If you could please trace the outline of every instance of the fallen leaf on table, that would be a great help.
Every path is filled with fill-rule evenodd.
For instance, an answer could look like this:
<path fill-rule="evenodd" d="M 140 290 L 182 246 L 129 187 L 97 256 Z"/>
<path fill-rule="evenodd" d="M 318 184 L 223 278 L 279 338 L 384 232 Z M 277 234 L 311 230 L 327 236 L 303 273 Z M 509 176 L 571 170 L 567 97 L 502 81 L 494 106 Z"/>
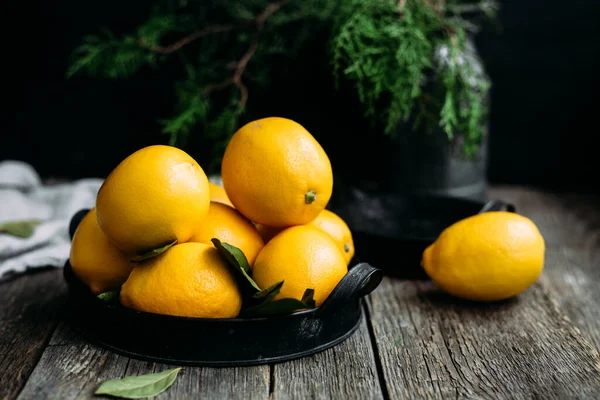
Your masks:
<path fill-rule="evenodd" d="M 157 373 L 153 373 L 144 375 L 126 377 L 119 379 L 108 380 L 102 383 L 95 393 L 97 395 L 108 395 L 121 398 L 136 399 L 153 397 L 164 391 L 173 384 L 179 372 L 183 368 L 174 368 Z"/>

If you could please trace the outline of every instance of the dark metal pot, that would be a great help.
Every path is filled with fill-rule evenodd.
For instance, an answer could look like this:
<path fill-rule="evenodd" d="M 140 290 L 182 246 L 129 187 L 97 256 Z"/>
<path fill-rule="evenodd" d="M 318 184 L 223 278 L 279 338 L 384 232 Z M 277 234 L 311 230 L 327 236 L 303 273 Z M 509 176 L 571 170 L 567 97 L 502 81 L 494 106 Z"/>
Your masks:
<path fill-rule="evenodd" d="M 386 164 L 383 172 L 382 180 L 386 185 L 380 188 L 389 193 L 425 196 L 445 196 L 465 198 L 484 201 L 486 197 L 487 140 L 482 143 L 477 154 L 471 157 L 465 156 L 462 150 L 462 143 L 460 139 L 450 141 L 444 132 L 440 130 L 431 133 L 407 131 L 389 139 L 383 151 L 382 163 Z"/>

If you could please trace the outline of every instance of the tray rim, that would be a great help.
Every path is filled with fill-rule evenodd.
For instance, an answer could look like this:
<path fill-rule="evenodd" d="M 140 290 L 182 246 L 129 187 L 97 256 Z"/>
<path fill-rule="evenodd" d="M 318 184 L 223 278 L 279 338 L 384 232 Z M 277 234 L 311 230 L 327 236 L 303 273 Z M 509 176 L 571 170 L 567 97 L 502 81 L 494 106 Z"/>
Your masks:
<path fill-rule="evenodd" d="M 381 273 L 373 275 L 377 269 L 364 262 L 370 271 L 366 279 L 371 279 L 374 275 L 378 278 L 376 285 L 371 289 L 366 289 L 369 281 L 364 281 L 353 288 L 355 296 L 354 300 L 343 307 L 347 319 L 337 321 L 331 305 L 326 311 L 320 307 L 279 315 L 252 317 L 218 318 L 206 318 L 186 317 L 141 311 L 128 308 L 117 303 L 109 304 L 100 299 L 76 276 L 67 260 L 63 274 L 63 278 L 67 286 L 66 321 L 86 342 L 103 348 L 114 353 L 144 361 L 164 363 L 172 365 L 210 367 L 226 367 L 253 366 L 271 364 L 303 358 L 318 353 L 342 343 L 356 332 L 365 317 L 365 302 L 364 297 L 378 286 L 382 277 Z M 199 324 L 210 330 L 215 330 L 231 328 L 240 330 L 251 326 L 255 328 L 248 332 L 261 333 L 261 326 L 293 324 L 302 323 L 307 320 L 318 320 L 341 327 L 320 338 L 313 344 L 290 348 L 290 352 L 276 350 L 271 356 L 267 350 L 266 355 L 254 353 L 255 358 L 244 352 L 235 355 L 230 359 L 218 355 L 202 359 L 202 353 L 188 353 L 177 351 L 173 353 L 154 353 L 143 348 L 129 347 L 127 343 L 104 335 L 102 329 L 98 330 L 95 322 L 81 316 L 85 311 L 86 305 L 103 313 L 113 314 L 122 319 L 137 319 L 150 320 L 161 325 L 176 325 L 194 330 Z M 357 293 L 358 288 L 369 290 L 361 294 Z"/>
<path fill-rule="evenodd" d="M 365 318 L 364 305 L 364 299 L 358 299 L 359 316 L 353 326 L 348 331 L 336 338 L 330 341 L 311 348 L 311 349 L 283 355 L 279 356 L 262 358 L 250 360 L 222 361 L 180 360 L 181 359 L 157 357 L 130 351 L 112 345 L 100 339 L 94 334 L 75 323 L 68 321 L 68 325 L 73 328 L 89 343 L 93 344 L 120 355 L 136 359 L 141 361 L 156 362 L 170 365 L 179 366 L 213 367 L 218 368 L 256 366 L 280 363 L 282 362 L 295 360 L 316 354 L 333 347 L 343 342 L 352 336 L 358 329 Z"/>

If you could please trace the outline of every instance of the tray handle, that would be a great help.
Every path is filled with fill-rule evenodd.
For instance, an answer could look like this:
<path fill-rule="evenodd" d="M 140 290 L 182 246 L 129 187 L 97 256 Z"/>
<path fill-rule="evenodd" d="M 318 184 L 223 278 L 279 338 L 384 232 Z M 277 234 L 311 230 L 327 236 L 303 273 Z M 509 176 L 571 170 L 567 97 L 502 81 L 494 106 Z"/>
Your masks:
<path fill-rule="evenodd" d="M 513 204 L 497 199 L 493 199 L 484 204 L 484 205 L 477 214 L 493 211 L 503 211 L 514 212 L 517 210 Z"/>
<path fill-rule="evenodd" d="M 360 263 L 352 267 L 341 280 L 328 297 L 316 311 L 320 315 L 326 314 L 330 312 L 334 312 L 342 306 L 353 299 L 362 297 L 372 292 L 380 283 L 383 277 L 383 271 L 373 267 L 367 263 Z"/>
<path fill-rule="evenodd" d="M 75 232 L 82 220 L 85 216 L 90 210 L 89 208 L 84 208 L 86 209 L 81 209 L 75 213 L 72 217 L 70 221 L 69 228 L 69 235 L 71 240 L 72 240 Z"/>

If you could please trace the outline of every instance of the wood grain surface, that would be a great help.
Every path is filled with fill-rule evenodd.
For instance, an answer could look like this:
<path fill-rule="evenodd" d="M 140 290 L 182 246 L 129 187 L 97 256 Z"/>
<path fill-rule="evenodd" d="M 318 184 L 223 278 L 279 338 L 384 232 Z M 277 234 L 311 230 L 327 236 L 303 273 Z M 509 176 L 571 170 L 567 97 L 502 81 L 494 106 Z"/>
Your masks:
<path fill-rule="evenodd" d="M 272 387 L 273 385 L 272 399 L 306 398 L 315 399 L 331 399 L 335 398 L 350 399 L 383 399 L 383 394 L 378 377 L 374 354 L 366 320 L 363 320 L 357 332 L 346 341 L 333 348 L 306 358 L 291 361 L 274 365 Z"/>
<path fill-rule="evenodd" d="M 563 315 L 544 286 L 539 283 L 515 299 L 495 304 L 484 305 L 457 300 L 443 293 L 431 282 L 401 282 L 387 277 L 369 301 L 371 317 L 388 392 L 391 398 L 514 398 L 525 399 L 536 398 L 553 399 L 580 398 L 595 399 L 600 395 L 600 357 L 595 349 Z"/>
<path fill-rule="evenodd" d="M 61 322 L 18 399 L 58 399 L 65 400 L 94 398 L 94 392 L 102 382 L 106 380 L 163 371 L 175 366 L 141 361 L 128 358 L 89 344 L 66 324 Z M 268 397 L 269 389 L 269 366 L 238 368 L 206 368 L 184 367 L 174 384 L 166 391 L 160 394 L 156 399 L 229 398 L 233 395 L 246 399 L 264 399 Z"/>
<path fill-rule="evenodd" d="M 28 274 L 0 283 L 0 399 L 11 399 L 17 395 L 34 368 L 58 322 L 58 311 L 63 301 L 62 270 L 51 269 Z"/>

